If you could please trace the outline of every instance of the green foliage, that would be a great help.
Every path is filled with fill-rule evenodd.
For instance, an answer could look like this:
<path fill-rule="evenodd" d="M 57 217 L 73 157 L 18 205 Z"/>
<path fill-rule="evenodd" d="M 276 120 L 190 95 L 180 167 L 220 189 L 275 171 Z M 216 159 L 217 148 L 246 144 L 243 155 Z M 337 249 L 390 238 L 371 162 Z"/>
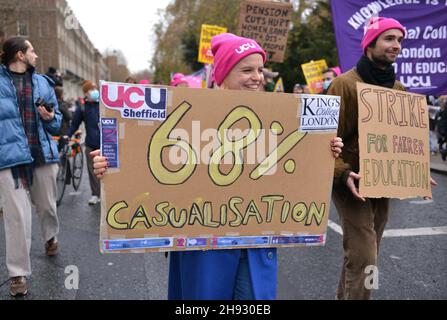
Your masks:
<path fill-rule="evenodd" d="M 325 59 L 329 67 L 338 66 L 338 56 L 330 11 L 330 7 L 327 1 L 318 1 L 315 7 L 303 21 L 299 24 L 295 23 L 292 29 L 289 33 L 288 46 L 284 63 L 271 63 L 266 65 L 276 71 L 278 71 L 283 79 L 286 92 L 292 92 L 295 83 L 305 84 L 305 79 L 301 67 L 302 64 L 315 60 Z"/>
<path fill-rule="evenodd" d="M 165 10 L 163 15 L 154 30 L 156 38 L 156 51 L 152 63 L 154 70 L 154 80 L 164 83 L 168 83 L 170 79 L 170 73 L 175 72 L 190 73 L 198 70 L 204 66 L 197 62 L 201 28 L 201 24 L 207 24 L 223 26 L 228 28 L 229 32 L 236 32 L 239 14 L 240 0 L 174 0 Z"/>

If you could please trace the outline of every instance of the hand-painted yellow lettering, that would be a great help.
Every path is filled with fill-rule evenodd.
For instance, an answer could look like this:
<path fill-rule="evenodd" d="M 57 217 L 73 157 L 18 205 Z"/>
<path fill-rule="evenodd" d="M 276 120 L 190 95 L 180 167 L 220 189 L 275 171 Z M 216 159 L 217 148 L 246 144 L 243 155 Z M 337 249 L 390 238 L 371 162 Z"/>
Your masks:
<path fill-rule="evenodd" d="M 227 220 L 227 216 L 228 210 L 227 205 L 223 204 L 225 205 L 221 205 L 220 210 L 220 217 L 221 215 L 220 221 L 220 225 L 223 226 L 226 224 Z"/>
<path fill-rule="evenodd" d="M 169 211 L 169 220 L 171 225 L 175 228 L 181 228 L 186 224 L 187 220 L 187 210 L 185 209 L 180 210 L 180 215 L 178 220 L 176 220 L 176 210 L 177 209 L 173 208 Z"/>
<path fill-rule="evenodd" d="M 210 202 L 205 202 L 203 206 L 204 224 L 205 226 L 215 228 L 219 227 L 219 222 L 216 222 L 212 220 L 213 213 L 212 208 L 212 203 Z"/>
<path fill-rule="evenodd" d="M 303 203 L 299 203 L 295 205 L 292 210 L 292 218 L 295 222 L 299 223 L 305 220 L 308 212 L 308 210 L 305 204 Z"/>
<path fill-rule="evenodd" d="M 214 152 L 211 157 L 209 167 L 209 175 L 216 185 L 223 186 L 227 186 L 232 184 L 242 175 L 244 161 L 243 156 L 243 150 L 258 139 L 261 132 L 262 125 L 258 117 L 253 111 L 246 107 L 241 106 L 233 110 L 224 120 L 218 129 L 218 138 L 221 143 L 221 147 Z M 236 123 L 244 118 L 249 121 L 249 133 L 241 139 L 233 141 L 234 140 L 228 138 L 228 130 Z M 221 161 L 228 153 L 232 154 L 234 158 L 233 166 L 228 174 L 223 174 L 219 168 Z"/>
<path fill-rule="evenodd" d="M 152 227 L 149 221 L 149 217 L 148 217 L 145 209 L 144 206 L 140 206 L 135 213 L 131 221 L 131 224 L 130 229 L 135 229 L 139 223 L 143 223 L 145 228 L 148 229 L 149 229 Z"/>
<path fill-rule="evenodd" d="M 243 220 L 242 214 L 241 214 L 239 210 L 236 206 L 236 204 L 240 204 L 244 202 L 242 198 L 238 197 L 234 197 L 230 199 L 229 204 L 230 210 L 236 215 L 236 219 L 230 222 L 230 226 L 232 227 L 236 227 L 240 226 Z"/>
<path fill-rule="evenodd" d="M 170 139 L 169 136 L 172 131 L 191 108 L 191 104 L 184 102 L 175 110 L 174 110 L 162 125 L 158 129 L 154 134 L 149 145 L 148 160 L 149 168 L 153 175 L 159 183 L 167 185 L 180 185 L 187 181 L 193 173 L 197 165 L 197 156 L 196 152 L 190 144 L 182 140 Z M 169 170 L 163 165 L 162 152 L 164 148 L 172 147 L 176 146 L 185 151 L 188 156 L 188 160 L 181 169 L 175 172 Z"/>
<path fill-rule="evenodd" d="M 252 200 L 249 204 L 246 210 L 242 225 L 247 225 L 250 218 L 251 217 L 256 217 L 257 223 L 260 224 L 264 221 L 263 220 L 261 216 L 261 214 L 258 207 L 255 202 L 255 201 Z"/>
<path fill-rule="evenodd" d="M 290 202 L 286 201 L 283 204 L 282 208 L 281 219 L 281 223 L 285 223 L 286 222 L 289 215 L 290 209 Z"/>
<path fill-rule="evenodd" d="M 303 133 L 295 131 L 286 138 L 279 145 L 274 151 L 251 172 L 250 179 L 257 180 L 266 174 L 270 170 L 277 165 L 279 161 L 297 145 L 308 133 Z"/>
<path fill-rule="evenodd" d="M 268 223 L 270 223 L 272 220 L 274 209 L 275 202 L 282 201 L 284 200 L 284 196 L 277 195 L 274 195 L 270 196 L 263 196 L 261 199 L 262 202 L 266 202 L 268 205 L 266 221 Z"/>
<path fill-rule="evenodd" d="M 106 217 L 107 222 L 111 228 L 118 230 L 127 230 L 130 226 L 126 223 L 121 223 L 117 221 L 116 216 L 117 214 L 120 210 L 128 208 L 128 206 L 126 202 L 124 200 L 113 205 L 109 210 L 107 214 L 107 219 Z"/>
<path fill-rule="evenodd" d="M 310 207 L 309 211 L 305 225 L 309 227 L 312 223 L 312 220 L 315 220 L 317 226 L 320 226 L 323 220 L 326 210 L 326 204 L 324 203 L 321 204 L 320 209 L 318 209 L 317 204 L 313 202 Z"/>
<path fill-rule="evenodd" d="M 201 210 L 200 210 L 199 206 L 195 203 L 193 203 L 192 208 L 191 206 L 189 221 L 189 225 L 194 225 L 195 221 L 197 220 L 199 224 L 203 225 L 204 223 Z"/>
<path fill-rule="evenodd" d="M 168 202 L 163 202 L 156 205 L 156 211 L 160 216 L 162 218 L 158 219 L 155 217 L 154 216 L 152 220 L 153 224 L 159 227 L 163 227 L 167 225 L 168 223 L 168 213 L 164 210 L 170 207 Z"/>

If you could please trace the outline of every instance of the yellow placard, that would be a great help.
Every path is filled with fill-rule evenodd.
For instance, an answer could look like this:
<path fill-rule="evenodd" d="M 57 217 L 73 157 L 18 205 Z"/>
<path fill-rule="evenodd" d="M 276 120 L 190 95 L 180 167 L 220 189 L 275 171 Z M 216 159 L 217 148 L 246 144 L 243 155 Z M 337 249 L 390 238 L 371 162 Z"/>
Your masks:
<path fill-rule="evenodd" d="M 227 28 L 213 25 L 209 25 L 203 24 L 201 30 L 198 58 L 198 62 L 208 64 L 213 64 L 214 60 L 211 50 L 211 39 L 215 36 L 227 32 Z"/>
<path fill-rule="evenodd" d="M 307 83 L 309 87 L 312 94 L 318 94 L 324 92 L 323 83 L 323 71 L 328 68 L 326 62 L 323 58 L 322 60 L 312 61 L 301 66 Z"/>

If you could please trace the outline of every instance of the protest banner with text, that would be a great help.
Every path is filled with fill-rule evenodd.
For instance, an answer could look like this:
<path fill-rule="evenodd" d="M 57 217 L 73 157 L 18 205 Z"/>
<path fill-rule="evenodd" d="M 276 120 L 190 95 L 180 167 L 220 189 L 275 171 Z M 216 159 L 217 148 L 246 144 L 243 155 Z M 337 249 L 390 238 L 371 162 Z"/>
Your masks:
<path fill-rule="evenodd" d="M 334 165 L 334 160 L 330 147 L 330 140 L 336 135 L 340 102 L 339 97 L 239 91 L 180 88 L 169 88 L 101 82 L 101 153 L 109 158 L 109 169 L 102 182 L 101 246 L 101 252 L 128 252 L 219 249 L 319 245 L 324 245 L 329 213 Z"/>
<path fill-rule="evenodd" d="M 311 93 L 316 94 L 322 93 L 324 89 L 323 86 L 323 71 L 328 68 L 327 65 L 326 60 L 322 59 L 317 61 L 312 61 L 301 66 L 306 80 L 306 82 L 309 87 Z"/>
<path fill-rule="evenodd" d="M 266 52 L 268 56 L 266 60 L 274 62 L 283 62 L 287 44 L 289 29 L 292 17 L 293 7 L 291 3 L 286 3 L 267 1 L 242 1 L 239 22 L 239 35 L 256 40 Z"/>
<path fill-rule="evenodd" d="M 213 55 L 211 49 L 211 40 L 214 36 L 225 33 L 227 32 L 227 28 L 222 27 L 213 25 L 209 25 L 203 24 L 201 28 L 201 32 L 198 57 L 198 62 L 206 64 L 213 64 L 214 60 Z"/>
<path fill-rule="evenodd" d="M 361 83 L 357 83 L 359 107 L 359 140 L 360 162 L 360 194 L 365 197 L 378 198 L 396 198 L 400 199 L 431 196 L 430 173 L 429 128 L 428 108 L 424 96 Z"/>
<path fill-rule="evenodd" d="M 402 50 L 394 66 L 399 81 L 411 92 L 428 95 L 438 95 L 447 94 L 447 0 L 401 0 L 383 1 L 361 0 L 344 0 L 342 1 L 331 1 L 333 20 L 341 68 L 344 73 L 355 66 L 363 53 L 360 45 L 364 32 L 364 28 L 369 19 L 378 16 L 397 19 L 406 29 L 407 34 L 402 43 Z"/>

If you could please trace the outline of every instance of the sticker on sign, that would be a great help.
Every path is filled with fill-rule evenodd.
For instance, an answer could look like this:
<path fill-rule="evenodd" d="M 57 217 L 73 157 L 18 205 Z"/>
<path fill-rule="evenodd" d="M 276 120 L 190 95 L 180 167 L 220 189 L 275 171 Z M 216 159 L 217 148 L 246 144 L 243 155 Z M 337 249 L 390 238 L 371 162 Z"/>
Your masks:
<path fill-rule="evenodd" d="M 324 95 L 301 95 L 301 122 L 300 131 L 304 132 L 313 131 L 336 131 L 338 127 L 340 106 L 340 97 Z"/>
<path fill-rule="evenodd" d="M 132 85 L 115 83 L 101 82 L 101 101 L 104 106 L 109 109 L 117 110 L 121 112 L 121 117 L 127 119 L 133 119 L 147 121 L 162 121 L 166 119 L 167 99 L 167 88 L 160 88 L 148 87 L 140 85 Z"/>

